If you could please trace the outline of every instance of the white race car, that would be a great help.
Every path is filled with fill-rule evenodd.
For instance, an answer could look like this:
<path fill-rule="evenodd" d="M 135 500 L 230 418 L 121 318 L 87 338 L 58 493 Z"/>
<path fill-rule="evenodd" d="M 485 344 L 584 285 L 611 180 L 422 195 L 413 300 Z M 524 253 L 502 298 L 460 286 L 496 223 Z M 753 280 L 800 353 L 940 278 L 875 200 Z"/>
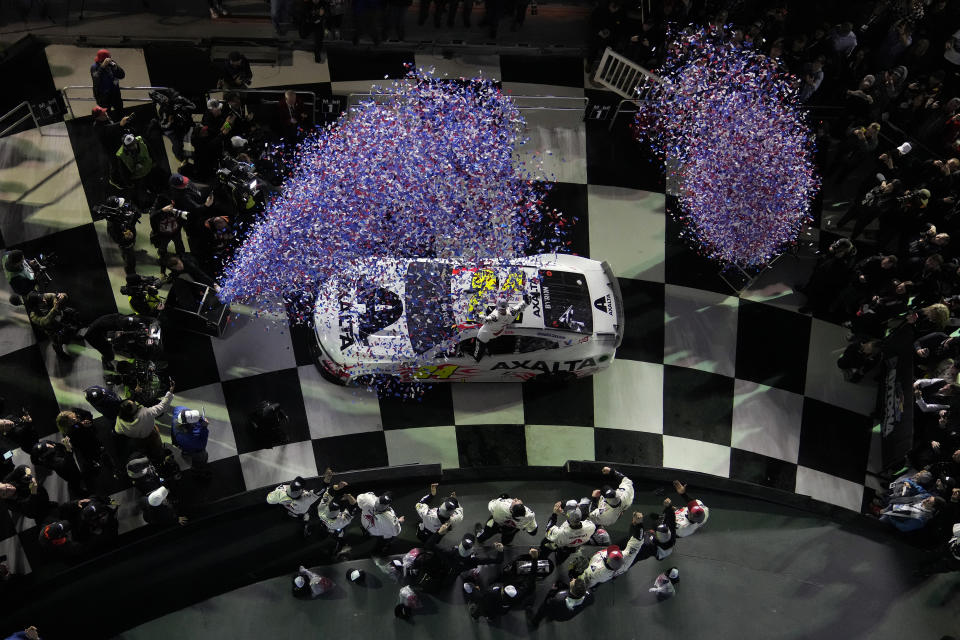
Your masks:
<path fill-rule="evenodd" d="M 367 384 L 377 376 L 391 376 L 402 381 L 524 381 L 532 379 L 563 380 L 589 376 L 610 365 L 624 333 L 623 304 L 618 282 L 608 264 L 571 255 L 548 254 L 515 259 L 492 266 L 465 266 L 443 259 L 380 260 L 369 265 L 362 280 L 333 282 L 317 299 L 314 317 L 316 363 L 327 379 L 343 384 Z M 478 362 L 474 357 L 475 338 L 485 316 L 493 310 L 496 299 L 506 297 L 512 307 L 520 304 L 526 294 L 530 302 L 501 334 L 487 342 L 486 354 Z"/>

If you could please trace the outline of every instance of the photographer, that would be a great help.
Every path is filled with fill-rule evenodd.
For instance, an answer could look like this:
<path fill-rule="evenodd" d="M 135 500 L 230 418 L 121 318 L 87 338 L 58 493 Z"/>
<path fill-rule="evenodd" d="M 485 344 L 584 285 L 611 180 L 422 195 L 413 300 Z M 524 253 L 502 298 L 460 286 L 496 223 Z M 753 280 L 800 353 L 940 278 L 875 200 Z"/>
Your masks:
<path fill-rule="evenodd" d="M 112 154 L 122 143 L 123 135 L 128 132 L 127 128 L 134 118 L 134 114 L 126 115 L 117 122 L 115 122 L 111 119 L 106 108 L 97 105 L 92 108 L 93 124 L 94 131 L 103 148 L 108 154 Z"/>
<path fill-rule="evenodd" d="M 24 451 L 29 451 L 35 443 L 39 441 L 39 436 L 33 425 L 33 422 L 28 410 L 24 408 L 17 414 L 9 414 L 0 419 L 0 435 Z"/>
<path fill-rule="evenodd" d="M 161 279 L 150 276 L 141 276 L 137 274 L 129 274 L 126 280 L 126 285 L 120 288 L 120 293 L 129 296 L 128 301 L 135 313 L 140 316 L 157 317 L 164 307 L 164 302 L 159 293 L 159 288 L 162 283 Z"/>
<path fill-rule="evenodd" d="M 119 189 L 129 189 L 133 191 L 141 206 L 147 207 L 162 187 L 164 176 L 163 170 L 157 166 L 152 156 L 149 146 L 143 137 L 128 134 L 123 137 L 122 145 L 116 152 L 114 158 L 114 165 L 109 182 Z"/>
<path fill-rule="evenodd" d="M 149 96 L 156 106 L 159 118 L 155 121 L 164 135 L 170 139 L 175 157 L 182 162 L 185 158 L 184 151 L 184 139 L 193 126 L 192 114 L 196 111 L 196 105 L 182 96 L 175 89 L 165 88 L 149 92 Z"/>
<path fill-rule="evenodd" d="M 20 296 L 25 296 L 36 288 L 37 282 L 38 262 L 33 260 L 26 260 L 22 250 L 11 250 L 4 256 L 2 264 L 5 276 L 12 290 Z"/>
<path fill-rule="evenodd" d="M 79 327 L 76 311 L 66 306 L 67 295 L 63 293 L 48 293 L 42 294 L 32 290 L 23 301 L 32 324 L 46 333 L 57 355 L 64 358 L 73 357 L 63 349 L 63 345 L 76 335 Z"/>
<path fill-rule="evenodd" d="M 128 325 L 128 316 L 117 313 L 97 317 L 89 326 L 84 336 L 86 342 L 100 353 L 104 369 L 115 370 L 116 366 L 114 349 L 111 341 L 108 337 L 108 333 L 118 331 Z"/>
<path fill-rule="evenodd" d="M 90 69 L 92 81 L 94 98 L 99 106 L 109 109 L 117 118 L 123 109 L 121 94 L 118 82 L 125 77 L 125 71 L 111 58 L 109 50 L 101 48 L 96 55 L 95 60 Z"/>
<path fill-rule="evenodd" d="M 136 226 L 142 214 L 122 197 L 110 196 L 104 205 L 100 205 L 94 209 L 94 220 L 106 219 L 108 236 L 117 244 L 123 258 L 125 274 L 129 275 L 136 272 Z"/>
<path fill-rule="evenodd" d="M 251 84 L 252 78 L 252 73 L 248 59 L 241 53 L 237 51 L 233 51 L 228 54 L 227 60 L 223 62 L 219 68 L 218 75 L 217 87 L 221 89 L 242 89 L 247 87 Z"/>
<path fill-rule="evenodd" d="M 163 445 L 156 423 L 156 419 L 167 411 L 171 403 L 175 386 L 174 381 L 170 379 L 170 384 L 167 392 L 163 397 L 160 402 L 150 407 L 146 407 L 131 399 L 124 400 L 120 405 L 119 412 L 114 428 L 115 433 L 122 437 L 120 442 L 126 451 L 137 450 L 143 451 L 155 466 L 159 467 L 164 463 L 165 457 Z"/>
<path fill-rule="evenodd" d="M 76 458 L 81 471 L 88 482 L 95 479 L 103 465 L 102 461 L 109 462 L 109 458 L 97 435 L 92 413 L 80 408 L 75 408 L 69 411 L 61 411 L 56 418 L 56 426 L 62 437 L 62 443 L 71 448 Z"/>
<path fill-rule="evenodd" d="M 167 255 L 167 246 L 172 242 L 174 246 L 175 253 L 180 254 L 185 253 L 182 235 L 182 222 L 188 212 L 176 208 L 173 200 L 163 197 L 158 197 L 150 214 L 150 223 L 151 227 L 150 242 L 156 247 L 159 259 Z"/>

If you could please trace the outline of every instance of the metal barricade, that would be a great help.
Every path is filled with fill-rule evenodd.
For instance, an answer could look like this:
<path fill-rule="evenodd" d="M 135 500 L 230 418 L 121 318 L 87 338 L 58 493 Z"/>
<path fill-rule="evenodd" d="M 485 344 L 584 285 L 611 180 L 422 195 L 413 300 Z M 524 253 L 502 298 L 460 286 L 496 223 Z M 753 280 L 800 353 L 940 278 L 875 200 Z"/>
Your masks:
<path fill-rule="evenodd" d="M 88 102 L 96 102 L 92 94 L 92 85 L 70 85 L 62 88 L 60 91 L 71 119 L 76 118 L 73 109 L 73 101 Z M 130 96 L 130 92 L 141 92 L 148 93 L 149 91 L 165 89 L 167 87 L 143 86 L 136 86 L 126 87 L 122 86 L 118 88 L 124 93 L 123 98 L 124 103 L 148 103 L 152 102 L 148 95 L 145 97 Z M 86 96 L 69 95 L 81 89 L 88 91 L 90 95 Z"/>
<path fill-rule="evenodd" d="M 606 48 L 594 75 L 594 81 L 626 99 L 645 99 L 656 86 L 665 83 L 662 79 L 629 59 L 617 53 L 608 47 Z"/>
<path fill-rule="evenodd" d="M 26 109 L 26 112 L 21 117 L 4 128 L 0 133 L 0 137 L 4 137 L 9 133 L 15 130 L 22 124 L 31 118 L 40 135 L 46 135 L 43 131 L 42 127 L 39 123 L 32 106 L 28 101 L 23 101 L 7 113 L 0 117 L 0 126 L 5 121 L 16 116 L 17 113 Z"/>

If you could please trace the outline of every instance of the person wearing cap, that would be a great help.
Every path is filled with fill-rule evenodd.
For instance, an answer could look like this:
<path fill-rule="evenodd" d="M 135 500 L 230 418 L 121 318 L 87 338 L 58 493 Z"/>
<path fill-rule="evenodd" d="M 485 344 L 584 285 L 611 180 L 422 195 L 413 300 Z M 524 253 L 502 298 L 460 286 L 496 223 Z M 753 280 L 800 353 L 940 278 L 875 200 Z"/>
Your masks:
<path fill-rule="evenodd" d="M 60 520 L 41 526 L 38 539 L 40 548 L 49 554 L 64 557 L 76 556 L 83 551 L 82 545 L 75 541 L 71 533 L 72 528 L 69 522 L 65 520 Z"/>
<path fill-rule="evenodd" d="M 525 530 L 530 536 L 535 536 L 539 529 L 534 511 L 525 505 L 521 499 L 512 497 L 505 493 L 488 502 L 490 517 L 484 525 L 476 524 L 478 542 L 483 543 L 496 534 L 501 534 L 501 540 L 504 545 L 509 545 L 520 530 Z"/>
<path fill-rule="evenodd" d="M 558 501 L 554 506 L 544 537 L 540 545 L 541 555 L 546 558 L 551 552 L 556 552 L 556 560 L 558 564 L 563 564 L 565 560 L 581 546 L 590 542 L 597 528 L 596 524 L 591 519 L 583 519 L 579 507 L 564 511 L 562 503 Z M 564 517 L 563 523 L 557 524 L 559 515 Z"/>
<path fill-rule="evenodd" d="M 482 325 L 477 333 L 474 351 L 474 357 L 477 362 L 481 360 L 487 351 L 487 343 L 492 339 L 502 335 L 507 326 L 524 310 L 529 303 L 530 299 L 528 294 L 524 292 L 522 302 L 511 307 L 505 297 L 498 298 L 495 310 L 484 318 Z"/>
<path fill-rule="evenodd" d="M 398 517 L 392 507 L 392 493 L 388 491 L 378 496 L 373 492 L 364 493 L 357 496 L 357 503 L 361 512 L 361 525 L 366 533 L 377 539 L 373 550 L 373 554 L 382 554 L 387 550 L 393 538 L 399 536 L 404 519 L 403 515 Z"/>
<path fill-rule="evenodd" d="M 90 68 L 93 90 L 93 95 L 98 105 L 114 112 L 114 116 L 118 118 L 123 109 L 123 106 L 119 84 L 120 79 L 125 78 L 125 72 L 111 56 L 110 51 L 106 49 L 101 49 L 97 52 L 94 62 Z"/>
<path fill-rule="evenodd" d="M 685 502 L 685 506 L 674 509 L 676 520 L 676 538 L 685 537 L 693 534 L 704 525 L 709 517 L 709 508 L 700 500 L 692 497 L 688 494 L 686 485 L 678 480 L 674 480 L 673 485 L 676 491 Z M 664 502 L 664 507 L 669 507 L 672 503 L 668 497 Z"/>
<path fill-rule="evenodd" d="M 601 470 L 601 474 L 606 478 L 613 477 L 620 484 L 615 488 L 605 484 L 601 489 L 594 490 L 591 495 L 591 509 L 589 513 L 590 520 L 600 527 L 611 527 L 632 504 L 634 499 L 634 488 L 632 480 L 616 470 L 608 466 L 604 466 Z"/>
<path fill-rule="evenodd" d="M 618 545 L 611 545 L 596 552 L 591 558 L 587 567 L 579 576 L 584 582 L 588 589 L 609 581 L 627 571 L 632 565 L 643 544 L 643 534 L 642 530 L 643 514 L 635 511 L 631 523 L 631 534 L 625 547 L 621 549 Z"/>
<path fill-rule="evenodd" d="M 209 434 L 209 424 L 205 417 L 204 410 L 192 410 L 184 406 L 175 406 L 172 413 L 173 419 L 171 430 L 171 443 L 178 448 L 186 459 L 190 461 L 191 468 L 199 479 L 210 480 L 210 473 L 207 467 L 208 455 L 206 450 Z"/>
<path fill-rule="evenodd" d="M 305 533 L 309 531 L 310 512 L 312 505 L 319 499 L 314 491 L 306 488 L 305 480 L 298 476 L 288 483 L 281 484 L 267 494 L 266 500 L 268 504 L 279 504 L 285 509 L 289 517 L 300 519 L 304 522 L 304 529 Z"/>
<path fill-rule="evenodd" d="M 181 211 L 177 210 L 173 200 L 159 195 L 152 208 L 149 216 L 151 229 L 150 242 L 157 250 L 158 259 L 161 263 L 161 275 L 165 275 L 166 269 L 163 260 L 168 254 L 168 244 L 173 243 L 174 254 L 181 255 L 186 253 L 182 236 L 182 231 L 184 220 L 181 219 Z"/>
<path fill-rule="evenodd" d="M 125 130 L 132 116 L 124 116 L 120 120 L 115 122 L 110 118 L 108 110 L 104 107 L 97 105 L 92 108 L 93 124 L 93 128 L 102 147 L 107 153 L 112 154 L 121 145 Z"/>
<path fill-rule="evenodd" d="M 663 573 L 659 574 L 655 580 L 654 585 L 649 591 L 655 593 L 658 601 L 662 601 L 671 597 L 676 593 L 675 585 L 679 582 L 679 571 L 677 567 L 672 567 Z"/>
<path fill-rule="evenodd" d="M 114 427 L 114 432 L 127 439 L 121 441 L 126 450 L 136 449 L 144 452 L 155 465 L 159 466 L 163 463 L 164 455 L 163 445 L 156 424 L 156 419 L 167 411 L 172 401 L 175 384 L 171 378 L 168 390 L 161 400 L 153 406 L 146 407 L 131 399 L 123 400 L 119 407 L 119 412 Z"/>
<path fill-rule="evenodd" d="M 453 529 L 462 522 L 464 514 L 454 492 L 444 499 L 441 504 L 435 507 L 430 506 L 437 493 L 438 483 L 432 483 L 428 494 L 424 495 L 415 505 L 416 511 L 421 520 L 416 533 L 419 540 L 423 542 L 439 531 L 442 525 L 448 522 L 450 526 L 446 528 L 445 532 Z"/>
<path fill-rule="evenodd" d="M 71 449 L 66 445 L 48 440 L 39 440 L 30 451 L 30 458 L 34 468 L 43 468 L 54 472 L 67 483 L 71 491 L 82 494 L 86 489 L 86 485 L 74 458 Z"/>
<path fill-rule="evenodd" d="M 131 207 L 130 203 L 126 198 L 115 196 L 110 196 L 105 203 L 106 206 L 124 212 L 123 217 L 110 215 L 107 219 L 107 233 L 111 240 L 117 244 L 123 260 L 125 276 L 136 273 L 136 245 L 137 231 L 136 226 L 139 221 L 140 213 Z"/>
<path fill-rule="evenodd" d="M 149 525 L 160 527 L 167 527 L 177 525 L 184 526 L 188 520 L 185 516 L 178 516 L 175 509 L 168 500 L 169 490 L 162 485 L 137 501 L 143 520 Z"/>
<path fill-rule="evenodd" d="M 130 188 L 153 187 L 154 180 L 152 176 L 155 166 L 148 144 L 141 136 L 128 133 L 123 137 L 121 146 L 115 152 L 114 170 L 111 176 L 111 183 L 118 188 Z"/>
<path fill-rule="evenodd" d="M 312 571 L 302 566 L 299 566 L 297 575 L 293 578 L 292 592 L 295 597 L 305 599 L 313 599 L 330 592 L 335 588 L 335 583 L 328 578 Z"/>
<path fill-rule="evenodd" d="M 352 495 L 345 492 L 348 483 L 344 481 L 333 483 L 333 471 L 328 467 L 324 473 L 323 480 L 326 487 L 314 507 L 320 527 L 319 539 L 323 540 L 330 536 L 334 541 L 334 547 L 331 554 L 334 558 L 346 557 L 352 548 L 348 545 L 344 545 L 345 537 L 345 531 L 359 512 L 356 498 Z M 317 527 L 307 524 L 304 530 L 306 536 L 310 536 Z"/>
<path fill-rule="evenodd" d="M 585 582 L 579 578 L 572 578 L 564 589 L 560 582 L 555 583 L 534 615 L 528 608 L 527 614 L 530 628 L 535 629 L 544 618 L 559 622 L 571 620 L 573 618 L 594 602 L 594 593 L 587 588 Z"/>
<path fill-rule="evenodd" d="M 110 498 L 96 495 L 67 503 L 60 506 L 59 513 L 61 519 L 69 521 L 72 527 L 74 537 L 78 542 L 88 545 L 97 545 L 109 540 L 118 534 L 117 505 Z"/>

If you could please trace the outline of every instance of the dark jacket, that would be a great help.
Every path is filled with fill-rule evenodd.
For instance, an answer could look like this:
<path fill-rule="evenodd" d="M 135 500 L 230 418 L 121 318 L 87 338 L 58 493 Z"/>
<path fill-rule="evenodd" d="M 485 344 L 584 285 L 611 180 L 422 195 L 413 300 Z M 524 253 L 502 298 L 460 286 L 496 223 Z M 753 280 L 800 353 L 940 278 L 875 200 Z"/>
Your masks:
<path fill-rule="evenodd" d="M 90 69 L 92 81 L 94 97 L 98 102 L 112 93 L 120 91 L 116 81 L 126 77 L 123 69 L 115 63 L 103 66 L 96 62 L 91 65 Z"/>

